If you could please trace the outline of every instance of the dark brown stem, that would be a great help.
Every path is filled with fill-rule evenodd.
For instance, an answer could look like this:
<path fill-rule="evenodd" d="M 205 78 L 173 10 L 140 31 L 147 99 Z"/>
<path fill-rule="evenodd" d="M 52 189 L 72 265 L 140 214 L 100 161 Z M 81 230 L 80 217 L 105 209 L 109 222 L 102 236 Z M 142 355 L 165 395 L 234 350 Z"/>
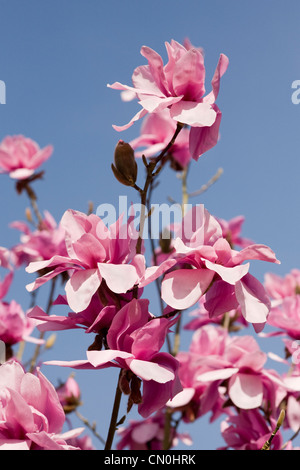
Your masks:
<path fill-rule="evenodd" d="M 118 417 L 122 394 L 122 392 L 119 386 L 119 381 L 121 377 L 122 369 L 119 376 L 117 385 L 116 390 L 114 402 L 111 418 L 110 424 L 107 437 L 105 446 L 105 450 L 111 450 L 112 445 L 117 425 Z"/>

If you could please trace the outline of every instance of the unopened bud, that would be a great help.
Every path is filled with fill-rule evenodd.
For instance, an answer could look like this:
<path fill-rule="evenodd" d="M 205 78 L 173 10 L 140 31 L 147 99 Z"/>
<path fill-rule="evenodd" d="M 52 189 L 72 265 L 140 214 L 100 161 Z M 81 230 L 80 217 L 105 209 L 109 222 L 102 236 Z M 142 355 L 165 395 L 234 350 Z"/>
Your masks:
<path fill-rule="evenodd" d="M 119 385 L 120 389 L 125 395 L 129 395 L 131 391 L 130 386 L 130 381 L 131 379 L 130 374 L 126 373 L 130 371 L 124 370 L 123 369 L 119 380 Z"/>
<path fill-rule="evenodd" d="M 114 164 L 112 164 L 112 169 L 115 176 L 118 181 L 122 184 L 128 186 L 132 186 L 135 184 L 137 177 L 137 164 L 134 155 L 134 151 L 130 145 L 121 140 L 120 139 L 115 149 L 114 158 Z"/>
<path fill-rule="evenodd" d="M 134 404 L 138 404 L 142 402 L 142 397 L 140 389 L 141 387 L 141 379 L 134 375 L 132 378 L 131 383 L 131 392 L 130 397 Z"/>

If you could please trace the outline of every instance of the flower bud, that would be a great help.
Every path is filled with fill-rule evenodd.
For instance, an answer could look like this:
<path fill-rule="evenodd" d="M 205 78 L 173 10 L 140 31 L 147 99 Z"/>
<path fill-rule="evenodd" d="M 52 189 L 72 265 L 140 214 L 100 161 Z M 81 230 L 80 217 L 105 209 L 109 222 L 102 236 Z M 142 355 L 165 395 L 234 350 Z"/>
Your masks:
<path fill-rule="evenodd" d="M 118 181 L 122 184 L 128 186 L 132 186 L 135 184 L 137 177 L 137 164 L 134 155 L 134 151 L 130 145 L 121 140 L 120 139 L 115 149 L 114 158 L 114 164 L 112 164 L 112 169 L 115 176 Z"/>

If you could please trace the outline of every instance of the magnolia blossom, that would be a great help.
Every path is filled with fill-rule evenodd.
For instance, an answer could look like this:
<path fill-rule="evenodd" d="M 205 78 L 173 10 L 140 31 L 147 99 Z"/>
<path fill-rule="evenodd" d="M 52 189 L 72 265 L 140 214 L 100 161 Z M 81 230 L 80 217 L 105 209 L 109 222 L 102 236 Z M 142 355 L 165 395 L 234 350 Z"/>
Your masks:
<path fill-rule="evenodd" d="M 51 259 L 52 256 L 57 255 L 66 256 L 67 252 L 65 244 L 65 231 L 61 225 L 58 225 L 52 215 L 47 211 L 45 211 L 43 220 L 37 230 L 31 231 L 29 226 L 25 223 L 20 221 L 13 222 L 11 225 L 12 228 L 18 229 L 21 233 L 20 243 L 12 248 L 12 252 L 15 258 L 15 265 L 18 267 L 23 264 L 27 265 L 31 262 Z"/>
<path fill-rule="evenodd" d="M 62 434 L 62 428 L 65 421 L 65 415 L 55 390 L 53 386 L 38 369 L 37 375 L 25 372 L 20 364 L 12 361 L 3 364 L 0 368 L 0 394 L 1 398 L 0 417 L 0 450 L 80 450 L 66 443 L 66 439 L 75 438 L 83 431 L 83 427 Z"/>
<path fill-rule="evenodd" d="M 38 278 L 32 283 L 26 286 L 28 291 L 32 291 L 62 273 L 69 273 L 69 279 L 65 286 L 67 301 L 72 310 L 77 313 L 86 309 L 89 305 L 94 294 L 98 291 L 100 298 L 104 299 L 114 296 L 117 303 L 120 299 L 113 294 L 125 294 L 136 286 L 144 287 L 176 262 L 172 260 L 167 261 L 159 267 L 146 268 L 145 257 L 141 254 L 136 254 L 136 245 L 138 234 L 130 217 L 127 223 L 122 224 L 122 217 L 108 228 L 99 217 L 93 214 L 87 215 L 78 211 L 68 210 L 63 216 L 60 224 L 65 231 L 65 240 L 67 252 L 67 256 L 55 255 L 47 261 L 31 262 L 25 270 L 30 273 L 47 269 L 47 273 Z"/>
<path fill-rule="evenodd" d="M 224 354 L 228 332 L 223 328 L 215 327 L 212 325 L 208 325 L 201 328 L 195 333 L 194 340 L 190 346 L 189 351 L 180 351 L 176 357 L 180 364 L 179 375 L 183 390 L 166 404 L 175 411 L 181 411 L 184 422 L 191 422 L 209 412 L 211 412 L 211 416 L 210 420 L 213 421 L 222 413 L 226 413 L 228 409 L 222 407 L 227 399 L 220 388 L 220 383 L 211 381 L 202 381 L 198 379 L 200 372 L 207 369 L 211 357 L 220 360 Z"/>
<path fill-rule="evenodd" d="M 57 387 L 56 389 L 60 402 L 63 407 L 65 414 L 69 413 L 73 411 L 81 404 L 80 400 L 81 394 L 80 388 L 74 377 L 70 376 L 66 381 L 66 382 Z"/>
<path fill-rule="evenodd" d="M 204 57 L 201 49 L 189 46 L 187 48 L 173 40 L 165 43 L 168 57 L 168 61 L 165 66 L 161 57 L 157 52 L 146 46 L 141 47 L 141 55 L 147 59 L 148 64 L 136 68 L 132 76 L 133 87 L 116 82 L 109 86 L 114 89 L 123 90 L 131 93 L 130 98 L 137 97 L 142 108 L 131 120 L 126 126 L 113 126 L 116 130 L 121 131 L 126 129 L 139 119 L 143 117 L 148 113 L 156 113 L 166 109 L 170 109 L 170 115 L 173 120 L 191 126 L 189 141 L 190 152 L 193 158 L 197 160 L 203 153 L 214 146 L 218 140 L 221 113 L 215 102 L 219 92 L 221 76 L 226 72 L 229 63 L 228 59 L 224 54 L 220 55 L 219 61 L 212 80 L 212 91 L 205 97 L 205 74 Z"/>
<path fill-rule="evenodd" d="M 280 304 L 272 307 L 268 320 L 268 324 L 276 328 L 281 333 L 285 333 L 291 338 L 296 340 L 300 340 L 300 297 L 298 294 L 297 296 L 284 298 Z"/>
<path fill-rule="evenodd" d="M 267 292 L 270 297 L 274 300 L 273 304 L 278 305 L 283 298 L 290 297 L 294 297 L 298 294 L 300 294 L 300 270 L 296 269 L 292 269 L 290 273 L 282 277 L 273 273 L 269 273 L 265 274 L 264 285 Z"/>
<path fill-rule="evenodd" d="M 168 402 L 168 406 L 183 411 L 185 419 L 190 420 L 211 411 L 213 420 L 228 409 L 222 407 L 228 399 L 239 409 L 249 410 L 261 407 L 277 411 L 280 396 L 282 400 L 288 394 L 299 393 L 300 387 L 299 377 L 280 377 L 274 370 L 269 370 L 264 367 L 267 360 L 267 354 L 261 351 L 256 341 L 250 336 L 230 336 L 226 329 L 212 325 L 205 325 L 194 333 L 188 352 L 181 352 L 176 356 L 180 363 L 179 376 L 184 390 Z"/>
<path fill-rule="evenodd" d="M 53 150 L 52 146 L 46 146 L 45 148 L 41 149 L 37 143 L 31 139 L 20 135 L 14 136 L 6 136 L 0 144 L 0 173 L 8 173 L 11 178 L 19 180 L 26 179 L 33 175 L 36 169 L 51 156 Z"/>
<path fill-rule="evenodd" d="M 11 346 L 23 340 L 33 342 L 38 342 L 40 341 L 30 336 L 35 327 L 35 322 L 33 319 L 27 318 L 20 305 L 16 301 L 12 300 L 10 303 L 6 302 L 0 302 L 0 340 L 4 341 L 6 344 Z"/>
<path fill-rule="evenodd" d="M 276 420 L 270 418 L 271 426 L 264 416 L 259 412 L 261 411 L 255 409 L 246 411 L 242 410 L 237 414 L 226 418 L 226 420 L 221 423 L 221 430 L 222 436 L 226 442 L 227 446 L 225 449 L 244 450 L 260 450 L 268 439 L 269 439 L 276 426 Z M 281 450 L 283 442 L 281 432 L 278 431 L 272 441 L 271 448 L 273 450 Z"/>
<path fill-rule="evenodd" d="M 180 231 L 182 236 L 176 238 L 174 242 L 175 254 L 171 255 L 177 261 L 176 268 L 166 274 L 162 283 L 162 298 L 167 304 L 175 309 L 186 309 L 198 302 L 202 295 L 206 294 L 205 308 L 209 311 L 211 317 L 217 316 L 239 307 L 247 322 L 252 323 L 256 331 L 261 331 L 265 324 L 270 308 L 270 301 L 261 283 L 249 273 L 250 263 L 242 264 L 247 260 L 262 260 L 275 263 L 279 263 L 273 251 L 268 246 L 255 244 L 248 246 L 240 251 L 234 250 L 223 236 L 222 228 L 216 219 L 201 205 L 192 208 L 183 219 Z"/>
<path fill-rule="evenodd" d="M 225 341 L 223 353 L 221 355 L 217 354 L 213 354 L 207 359 L 199 373 L 196 380 L 207 382 L 213 382 L 221 384 L 225 382 L 228 396 L 236 407 L 242 409 L 252 409 L 264 406 L 265 404 L 272 409 L 276 409 L 277 392 L 279 388 L 283 393 L 292 392 L 298 392 L 300 389 L 300 383 L 298 379 L 292 380 L 287 377 L 281 377 L 274 370 L 269 370 L 264 367 L 267 360 L 267 354 L 261 351 L 258 344 L 252 336 L 228 336 Z M 201 355 L 203 347 L 198 339 L 201 333 L 196 332 L 193 338 L 190 348 L 191 352 L 195 353 L 199 350 Z"/>
<path fill-rule="evenodd" d="M 136 390 L 129 390 L 136 382 L 135 377 L 140 377 L 143 381 L 143 390 L 142 401 L 138 400 L 138 411 L 143 417 L 147 417 L 152 413 L 163 407 L 168 400 L 181 391 L 181 386 L 177 375 L 178 361 L 168 353 L 159 352 L 164 343 L 167 332 L 174 322 L 164 318 L 154 318 L 148 311 L 149 301 L 145 299 L 133 300 L 116 313 L 106 336 L 107 350 L 87 350 L 87 360 L 66 362 L 62 361 L 51 361 L 46 363 L 56 365 L 84 369 L 101 369 L 109 367 L 117 367 L 134 373 L 124 377 L 129 395 L 136 394 Z"/>
<path fill-rule="evenodd" d="M 220 218 L 216 218 L 220 225 L 222 229 L 222 234 L 224 238 L 228 241 L 232 248 L 240 247 L 244 248 L 248 246 L 253 244 L 253 241 L 249 239 L 242 236 L 241 235 L 242 226 L 245 220 L 245 216 L 237 216 L 227 221 L 227 220 Z"/>
<path fill-rule="evenodd" d="M 126 449 L 133 450 L 163 450 L 164 433 L 165 423 L 165 417 L 164 412 L 160 411 L 142 421 L 131 420 L 126 428 L 120 428 L 117 432 L 120 438 L 116 446 L 117 450 L 122 450 Z M 179 433 L 173 428 L 171 429 L 172 435 L 172 443 L 171 447 L 176 447 L 178 444 L 179 439 L 186 445 L 191 445 L 192 443 L 190 436 L 186 433 Z"/>
<path fill-rule="evenodd" d="M 163 111 L 147 115 L 143 121 L 139 137 L 131 141 L 130 144 L 133 149 L 146 148 L 140 151 L 135 151 L 135 156 L 140 158 L 143 154 L 146 157 L 152 157 L 163 150 L 168 144 L 172 138 L 176 129 L 176 122 L 171 118 L 169 109 L 164 109 Z M 172 157 L 180 166 L 182 168 L 186 167 L 192 158 L 189 149 L 189 131 L 187 128 L 183 128 L 169 151 Z"/>

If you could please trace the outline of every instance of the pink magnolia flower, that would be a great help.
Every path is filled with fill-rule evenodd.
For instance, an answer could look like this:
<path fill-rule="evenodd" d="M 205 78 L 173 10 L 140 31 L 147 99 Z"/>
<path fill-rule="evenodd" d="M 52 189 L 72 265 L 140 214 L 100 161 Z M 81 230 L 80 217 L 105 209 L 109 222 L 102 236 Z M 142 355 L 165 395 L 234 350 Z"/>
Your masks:
<path fill-rule="evenodd" d="M 20 305 L 15 301 L 13 300 L 9 303 L 0 301 L 0 340 L 4 341 L 6 344 L 11 346 L 23 340 L 31 342 L 36 342 L 39 341 L 30 336 L 35 327 L 35 321 L 29 318 L 27 318 Z"/>
<path fill-rule="evenodd" d="M 87 436 L 81 436 L 68 439 L 66 441 L 69 446 L 72 446 L 78 449 L 79 450 L 89 451 L 92 450 L 97 450 L 94 446 L 92 442 L 92 440 L 90 436 L 86 435 Z"/>
<path fill-rule="evenodd" d="M 53 150 L 52 146 L 47 146 L 41 150 L 36 142 L 29 138 L 27 138 L 21 135 L 15 136 L 6 136 L 0 144 L 0 173 L 8 173 L 11 178 L 21 180 L 28 178 L 33 175 L 33 174 L 38 167 L 51 156 Z"/>
<path fill-rule="evenodd" d="M 82 432 L 83 428 L 79 428 L 61 435 L 62 428 L 65 421 L 65 415 L 55 390 L 53 386 L 38 369 L 36 376 L 30 373 L 25 373 L 22 367 L 19 363 L 11 361 L 1 365 L 0 370 L 0 394 L 1 398 L 0 417 L 0 450 L 78 450 L 67 444 L 65 440 L 77 436 Z"/>
<path fill-rule="evenodd" d="M 227 337 L 227 332 L 224 328 L 216 327 L 212 325 L 206 325 L 195 332 L 189 351 L 180 351 L 176 357 L 180 364 L 179 375 L 183 390 L 166 404 L 175 411 L 181 411 L 184 422 L 191 422 L 209 412 L 212 413 L 210 420 L 213 421 L 221 414 L 228 411 L 228 408 L 222 408 L 227 398 L 222 396 L 218 382 L 200 381 L 198 377 L 201 371 L 207 371 L 210 364 L 221 363 L 225 348 Z"/>
<path fill-rule="evenodd" d="M 253 244 L 253 241 L 247 238 L 241 236 L 242 225 L 246 218 L 242 216 L 238 216 L 228 221 L 220 218 L 216 218 L 220 225 L 222 229 L 222 233 L 224 238 L 228 241 L 232 248 L 239 247 L 245 248 L 246 247 Z"/>
<path fill-rule="evenodd" d="M 175 239 L 174 246 L 176 255 L 172 257 L 177 261 L 176 268 L 166 274 L 162 283 L 162 298 L 171 307 L 182 310 L 191 307 L 206 293 L 205 308 L 209 311 L 211 316 L 217 316 L 239 307 L 247 322 L 252 323 L 256 331 L 261 331 L 265 325 L 270 308 L 270 301 L 261 283 L 249 273 L 250 263 L 242 264 L 247 260 L 262 260 L 275 263 L 279 263 L 274 253 L 269 247 L 260 244 L 250 245 L 240 251 L 233 250 L 227 240 L 223 238 L 222 228 L 218 222 L 201 204 L 192 208 L 183 219 L 181 229 L 181 236 Z"/>
<path fill-rule="evenodd" d="M 117 450 L 122 450 L 126 449 L 133 450 L 163 450 L 165 419 L 164 412 L 160 411 L 143 421 L 131 420 L 126 428 L 120 428 L 117 432 L 120 438 L 119 442 L 117 444 Z M 173 434 L 171 447 L 176 447 L 180 439 L 185 445 L 191 445 L 192 443 L 190 436 L 186 433 L 179 433 L 173 428 L 171 429 Z"/>
<path fill-rule="evenodd" d="M 278 329 L 280 333 L 285 333 L 291 338 L 296 340 L 300 340 L 300 296 L 300 295 L 283 298 L 282 302 L 279 305 L 272 307 L 268 320 L 268 324 Z"/>
<path fill-rule="evenodd" d="M 172 119 L 178 122 L 191 126 L 189 145 L 192 157 L 197 160 L 204 152 L 211 148 L 217 143 L 221 118 L 221 113 L 215 102 L 219 92 L 221 76 L 226 72 L 228 65 L 228 58 L 222 53 L 212 80 L 212 91 L 205 97 L 205 70 L 203 52 L 198 48 L 193 47 L 189 44 L 187 48 L 173 40 L 169 43 L 165 43 L 168 56 L 168 61 L 165 66 L 161 57 L 157 52 L 146 46 L 141 47 L 141 54 L 147 59 L 148 64 L 136 68 L 132 76 L 133 87 L 116 82 L 108 86 L 115 89 L 131 92 L 130 98 L 137 97 L 142 108 L 131 120 L 126 126 L 113 126 L 116 130 L 121 131 L 126 129 L 139 119 L 143 117 L 148 113 L 156 113 L 168 108 Z"/>
<path fill-rule="evenodd" d="M 100 369 L 110 367 L 116 367 L 133 372 L 128 377 L 127 388 L 131 380 L 135 380 L 134 377 L 140 377 L 143 381 L 143 391 L 142 400 L 138 406 L 138 411 L 143 417 L 147 417 L 152 413 L 163 407 L 168 400 L 181 390 L 181 386 L 177 376 L 178 362 L 174 357 L 167 353 L 159 351 L 163 345 L 167 332 L 174 322 L 164 318 L 154 318 L 148 311 L 149 301 L 145 299 L 133 300 L 116 313 L 106 336 L 106 344 L 109 349 L 103 350 L 87 350 L 87 360 L 66 362 L 62 361 L 51 361 L 46 363 L 75 368 Z"/>
<path fill-rule="evenodd" d="M 265 417 L 258 410 L 242 410 L 235 416 L 227 417 L 225 421 L 222 422 L 221 427 L 222 435 L 227 444 L 226 449 L 243 450 L 260 450 L 268 439 L 269 439 L 276 426 L 276 420 L 270 418 L 271 426 L 267 421 Z M 281 450 L 283 442 L 281 432 L 279 431 L 272 441 L 271 450 Z"/>
<path fill-rule="evenodd" d="M 50 258 L 55 255 L 66 256 L 67 252 L 65 244 L 65 231 L 61 225 L 58 225 L 52 215 L 47 211 L 45 211 L 43 220 L 41 225 L 38 230 L 31 231 L 29 226 L 26 223 L 18 221 L 12 223 L 10 227 L 17 229 L 22 233 L 20 239 L 21 243 L 11 248 L 15 258 L 15 265 L 18 267 L 23 264 L 27 265 L 31 262 L 51 259 Z"/>
<path fill-rule="evenodd" d="M 278 387 L 285 391 L 297 391 L 300 385 L 299 381 L 292 381 L 286 378 L 280 376 L 274 371 L 265 369 L 264 366 L 267 359 L 267 355 L 261 351 L 257 343 L 253 337 L 249 336 L 228 336 L 225 345 L 223 353 L 219 356 L 218 354 L 210 355 L 200 370 L 196 380 L 206 382 L 215 382 L 226 387 L 228 396 L 234 405 L 238 408 L 247 410 L 262 407 L 267 403 L 267 408 L 275 409 L 276 395 Z M 191 343 L 190 350 L 195 353 L 199 350 L 199 345 L 197 331 Z M 200 344 L 200 354 L 203 349 Z"/>
<path fill-rule="evenodd" d="M 66 296 L 68 304 L 75 313 L 81 312 L 88 307 L 94 294 L 98 291 L 100 298 L 105 299 L 118 294 L 125 294 L 135 286 L 143 287 L 149 283 L 167 269 L 175 263 L 172 259 L 159 267 L 146 268 L 145 257 L 141 254 L 136 254 L 136 244 L 138 233 L 134 227 L 131 218 L 126 224 L 122 224 L 122 217 L 108 228 L 98 216 L 93 214 L 87 215 L 78 211 L 69 210 L 62 216 L 61 225 L 65 231 L 65 240 L 67 252 L 67 256 L 55 255 L 47 261 L 31 262 L 25 270 L 30 273 L 47 269 L 47 273 L 26 286 L 28 291 L 32 291 L 59 274 L 67 272 L 70 277 L 65 286 Z M 116 301 L 120 301 L 117 296 Z"/>
<path fill-rule="evenodd" d="M 61 404 L 66 414 L 71 412 L 75 410 L 80 404 L 81 393 L 80 388 L 74 377 L 70 376 L 66 381 L 66 382 L 57 387 L 56 390 L 58 396 Z"/>
<path fill-rule="evenodd" d="M 140 158 L 143 154 L 146 157 L 152 157 L 163 150 L 168 144 L 173 136 L 176 129 L 176 123 L 170 116 L 170 112 L 168 109 L 164 109 L 163 111 L 147 115 L 144 120 L 141 129 L 140 136 L 130 142 L 131 147 L 136 150 L 136 149 L 146 147 L 144 150 L 139 151 L 135 151 L 135 156 Z M 187 128 L 183 128 L 177 138 L 170 150 L 170 154 L 183 169 L 192 159 L 189 149 L 189 131 Z"/>
<path fill-rule="evenodd" d="M 277 306 L 283 298 L 289 297 L 294 297 L 298 294 L 300 294 L 300 270 L 294 269 L 289 273 L 283 277 L 282 277 L 273 273 L 268 273 L 265 275 L 264 284 L 266 290 L 271 299 L 273 299 L 278 302 L 274 302 Z"/>

